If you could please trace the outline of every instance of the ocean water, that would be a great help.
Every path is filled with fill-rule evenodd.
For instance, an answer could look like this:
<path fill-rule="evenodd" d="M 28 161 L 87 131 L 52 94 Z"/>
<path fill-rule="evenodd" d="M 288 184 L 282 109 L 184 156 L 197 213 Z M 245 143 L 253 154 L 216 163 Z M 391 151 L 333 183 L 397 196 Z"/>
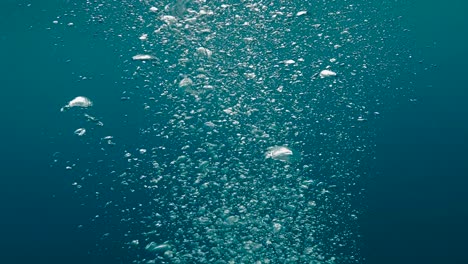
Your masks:
<path fill-rule="evenodd" d="M 0 86 L 3 90 L 1 139 L 2 145 L 0 244 L 0 263 L 404 263 L 466 263 L 466 184 L 467 166 L 466 48 L 465 4 L 461 1 L 447 5 L 433 1 L 206 1 L 77 1 L 73 0 L 21 1 L 8 0 L 0 2 Z M 69 102 L 81 95 L 93 104 L 77 105 Z M 337 76 L 321 77 L 322 70 L 333 71 Z"/>

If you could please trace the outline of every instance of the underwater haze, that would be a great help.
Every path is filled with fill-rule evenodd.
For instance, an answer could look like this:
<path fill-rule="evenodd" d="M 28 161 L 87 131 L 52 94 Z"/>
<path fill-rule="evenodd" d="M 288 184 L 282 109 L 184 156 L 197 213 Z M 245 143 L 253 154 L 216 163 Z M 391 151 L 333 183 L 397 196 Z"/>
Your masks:
<path fill-rule="evenodd" d="M 76 0 L 22 1 L 5 0 L 0 3 L 0 42 L 3 127 L 0 135 L 3 140 L 2 170 L 0 263 L 156 263 L 300 263 L 323 264 L 394 263 L 464 263 L 465 208 L 462 184 L 455 184 L 466 171 L 465 139 L 468 131 L 464 107 L 463 64 L 466 53 L 460 42 L 448 42 L 446 28 L 460 34 L 466 30 L 458 19 L 465 4 L 451 8 L 408 1 L 307 1 L 112 0 L 80 1 Z M 437 20 L 427 14 L 437 13 Z"/>

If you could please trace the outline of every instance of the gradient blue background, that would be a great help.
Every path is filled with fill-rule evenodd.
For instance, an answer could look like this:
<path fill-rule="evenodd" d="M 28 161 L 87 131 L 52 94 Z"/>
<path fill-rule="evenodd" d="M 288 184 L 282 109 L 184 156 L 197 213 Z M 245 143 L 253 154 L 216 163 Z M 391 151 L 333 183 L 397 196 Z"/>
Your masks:
<path fill-rule="evenodd" d="M 66 98 L 105 86 L 113 86 L 120 70 L 116 68 L 115 55 L 104 40 L 73 30 L 66 31 L 61 41 L 56 31 L 47 30 L 56 14 L 62 14 L 67 4 L 66 0 L 35 1 L 22 1 L 4 0 L 0 2 L 0 87 L 1 95 L 0 160 L 0 263 L 10 264 L 37 263 L 88 263 L 116 263 L 115 257 L 123 253 L 117 248 L 105 252 L 88 254 L 88 250 L 93 248 L 98 235 L 91 229 L 77 230 L 76 226 L 87 222 L 96 212 L 89 203 L 81 207 L 62 168 L 51 167 L 52 155 L 57 145 L 74 144 L 69 142 L 60 142 L 60 137 L 54 137 L 70 127 L 61 121 L 59 110 Z M 468 3 L 458 0 L 452 2 L 413 0 L 410 9 L 401 11 L 416 37 L 417 57 L 423 59 L 420 65 L 422 69 L 413 81 L 417 102 L 402 102 L 385 115 L 378 123 L 376 174 L 369 181 L 366 213 L 361 220 L 363 239 L 363 254 L 369 264 L 400 263 L 468 263 L 468 244 L 466 240 L 468 233 L 468 112 L 467 21 L 465 13 Z M 83 68 L 92 72 L 98 68 L 102 76 L 90 86 L 76 82 L 76 75 L 83 73 Z M 64 59 L 70 52 L 81 59 L 66 63 Z M 105 114 L 115 108 L 104 106 L 100 110 Z M 25 7 L 25 3 L 32 3 L 32 7 Z"/>

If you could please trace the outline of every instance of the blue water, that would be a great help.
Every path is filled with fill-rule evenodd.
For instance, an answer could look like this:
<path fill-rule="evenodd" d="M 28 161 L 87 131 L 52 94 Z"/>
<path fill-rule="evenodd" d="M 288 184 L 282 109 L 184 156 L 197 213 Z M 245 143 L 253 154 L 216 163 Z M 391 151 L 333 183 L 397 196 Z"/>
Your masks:
<path fill-rule="evenodd" d="M 102 185 L 113 186 L 113 177 L 124 172 L 132 173 L 122 156 L 124 152 L 162 143 L 152 134 L 142 134 L 152 116 L 141 109 L 148 95 L 144 88 L 132 89 L 141 79 L 131 77 L 134 69 L 123 62 L 139 51 L 127 49 L 139 44 L 138 38 L 129 43 L 119 43 L 112 32 L 128 27 L 135 18 L 125 2 L 106 5 L 118 7 L 113 19 L 111 10 L 101 10 L 106 17 L 104 23 L 88 21 L 95 10 L 86 11 L 78 1 L 55 0 L 44 3 L 8 0 L 0 2 L 0 86 L 3 92 L 1 112 L 3 117 L 0 135 L 2 152 L 1 173 L 0 263 L 128 263 L 132 260 L 142 260 L 148 252 L 121 246 L 128 240 L 125 233 L 149 231 L 139 225 L 120 223 L 123 217 L 139 218 L 104 205 L 107 198 L 119 202 L 126 195 L 129 206 L 145 203 L 149 195 L 144 192 L 130 193 L 123 188 L 118 194 L 108 194 L 101 189 Z M 331 243 L 320 242 L 329 255 L 344 256 L 335 263 L 467 263 L 465 238 L 467 234 L 466 181 L 468 158 L 466 154 L 468 130 L 466 99 L 466 60 L 468 55 L 464 46 L 467 31 L 463 11 L 466 5 L 460 1 L 447 6 L 433 1 L 415 1 L 403 4 L 393 1 L 384 5 L 383 13 L 389 18 L 401 16 L 401 20 L 379 36 L 386 37 L 384 50 L 398 49 L 399 42 L 404 56 L 411 54 L 413 58 L 384 56 L 370 48 L 369 63 L 387 63 L 389 71 L 379 68 L 374 80 L 339 79 L 346 83 L 374 87 L 376 92 L 367 92 L 368 100 L 358 97 L 370 107 L 375 107 L 372 98 L 383 100 L 380 115 L 348 133 L 362 136 L 362 144 L 373 146 L 361 166 L 351 163 L 346 169 L 362 176 L 359 180 L 341 179 L 331 183 L 340 185 L 340 181 L 357 182 L 351 203 L 359 214 L 359 221 L 338 224 L 334 230 L 324 230 L 318 236 L 324 241 L 330 241 L 330 234 L 351 229 L 345 249 L 338 249 Z M 317 157 L 312 149 L 341 151 L 331 140 L 318 145 L 312 124 L 315 116 L 297 122 L 311 131 L 305 139 L 299 135 L 289 140 L 304 142 L 305 146 L 294 146 L 305 154 L 305 158 L 291 167 L 311 164 L 321 171 L 315 177 L 326 182 L 334 162 L 309 161 L 306 157 Z M 88 95 L 96 104 L 88 111 L 60 112 L 61 107 L 78 95 Z M 142 67 L 172 81 L 178 75 L 159 66 L 152 67 Z M 316 110 L 345 116 L 339 108 L 322 101 Z M 86 112 L 104 122 L 103 128 L 82 117 Z M 78 137 L 72 132 L 79 127 L 86 127 L 88 137 Z M 117 143 L 114 149 L 100 139 L 112 135 Z M 292 53 L 266 54 L 267 47 L 254 51 L 267 57 Z M 53 20 L 74 22 L 74 26 L 55 26 Z M 297 100 L 305 105 L 312 95 L 307 92 Z M 323 132 L 333 133 L 337 126 L 321 126 Z M 337 157 L 353 161 L 360 157 L 346 154 Z M 159 192 L 161 196 L 178 190 L 169 187 Z M 262 175 L 264 168 L 251 165 L 251 169 Z M 395 71 L 394 63 L 402 64 L 403 74 Z M 316 6 L 328 7 L 342 3 L 320 3 Z M 169 152 L 165 157 L 168 162 L 178 155 Z M 375 82 L 381 81 L 389 89 L 379 89 Z M 160 230 L 163 237 L 170 238 L 170 230 Z M 347 213 L 348 207 L 336 205 L 336 209 Z M 262 157 L 262 150 L 251 148 L 252 152 Z M 326 219 L 330 211 L 321 211 L 321 219 Z M 284 87 L 302 89 L 306 87 L 298 84 Z M 281 263 L 282 252 L 271 263 Z M 316 54 L 308 54 L 305 61 L 314 60 Z M 294 29 L 301 30 L 301 24 L 288 24 Z M 270 163 L 278 171 L 284 164 Z M 163 130 L 161 123 L 156 119 L 155 128 Z M 172 54 L 166 54 L 168 61 L 177 58 Z M 128 21 L 119 16 L 128 11 Z M 298 4 L 298 10 L 310 6 L 305 4 Z M 409 33 L 398 31 L 399 27 L 409 29 Z M 316 33 L 295 32 L 296 36 Z M 96 190 L 105 198 L 96 199 Z M 337 94 L 324 92 L 330 99 Z M 65 166 L 77 167 L 72 173 Z M 372 39 L 372 31 L 365 35 Z M 75 184 L 83 184 L 81 191 Z M 280 200 L 272 196 L 272 203 Z M 314 73 L 305 71 L 309 78 Z M 282 24 L 273 25 L 281 30 Z M 318 55 L 325 51 L 317 48 Z M 377 19 L 378 11 L 371 15 Z M 164 110 L 169 104 L 159 106 Z M 284 184 L 294 184 L 285 179 Z M 150 169 L 140 165 L 141 170 Z M 129 96 L 131 100 L 120 99 Z"/>
<path fill-rule="evenodd" d="M 432 68 L 423 72 L 415 78 L 415 90 L 418 100 L 415 104 L 407 103 L 395 108 L 382 124 L 377 141 L 377 173 L 369 188 L 369 211 L 363 222 L 363 231 L 368 263 L 466 263 L 468 260 L 465 254 L 467 247 L 464 241 L 467 234 L 466 222 L 468 211 L 464 204 L 467 200 L 466 185 L 467 166 L 466 139 L 468 134 L 467 117 L 468 109 L 465 102 L 468 97 L 465 87 L 467 82 L 466 69 L 467 52 L 464 45 L 466 41 L 467 25 L 463 11 L 467 4 L 462 1 L 456 1 L 449 5 L 435 1 L 418 1 L 413 4 L 408 17 L 415 26 L 413 30 L 422 60 L 421 68 Z"/>

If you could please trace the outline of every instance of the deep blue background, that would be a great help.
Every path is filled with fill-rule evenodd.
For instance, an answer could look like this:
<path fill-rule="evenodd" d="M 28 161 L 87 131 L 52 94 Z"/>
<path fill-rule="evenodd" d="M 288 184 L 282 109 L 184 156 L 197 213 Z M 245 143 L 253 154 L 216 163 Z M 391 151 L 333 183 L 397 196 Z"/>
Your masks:
<path fill-rule="evenodd" d="M 362 222 L 366 256 L 369 264 L 403 263 L 468 263 L 468 245 L 467 241 L 468 231 L 468 153 L 468 69 L 467 65 L 468 55 L 466 47 L 468 31 L 468 23 L 466 17 L 467 1 L 458 1 L 416 1 L 406 18 L 415 25 L 413 32 L 416 37 L 416 44 L 423 60 L 420 67 L 429 69 L 416 76 L 415 86 L 418 102 L 403 104 L 395 108 L 393 112 L 383 118 L 377 140 L 377 169 L 380 173 L 373 178 L 368 188 L 368 212 Z"/>
<path fill-rule="evenodd" d="M 120 252 L 111 250 L 107 253 L 99 254 L 95 252 L 88 254 L 88 250 L 93 249 L 98 237 L 92 229 L 78 229 L 77 225 L 86 224 L 99 211 L 90 204 L 80 206 L 81 202 L 74 193 L 70 176 L 65 171 L 63 166 L 53 168 L 53 153 L 59 149 L 76 147 L 76 142 L 64 141 L 60 134 L 64 131 L 72 131 L 77 128 L 65 123 L 59 110 L 66 102 L 78 94 L 93 94 L 98 87 L 113 87 L 115 81 L 113 77 L 118 70 L 113 62 L 114 55 L 105 42 L 97 40 L 71 27 L 58 34 L 53 25 L 52 21 L 66 9 L 68 2 L 64 0 L 44 1 L 8 1 L 0 1 L 0 88 L 2 92 L 0 142 L 1 142 L 0 199 L 0 263 L 11 264 L 36 263 L 91 263 L 116 263 L 115 257 Z M 96 72 L 101 73 L 96 78 L 97 86 L 89 86 L 85 81 L 77 82 L 79 74 L 86 76 Z M 104 112 L 116 108 L 102 106 Z M 33 3 L 29 8 L 25 3 Z M 120 101 L 111 98 L 110 102 Z M 70 57 L 71 62 L 65 62 Z M 69 35 L 73 35 L 73 41 Z"/>
<path fill-rule="evenodd" d="M 361 220 L 364 246 L 363 254 L 370 264 L 397 263 L 468 263 L 466 238 L 468 234 L 468 193 L 467 189 L 468 175 L 468 113 L 467 68 L 468 55 L 466 50 L 467 22 L 463 15 L 468 6 L 462 1 L 451 1 L 450 5 L 437 1 L 415 0 L 411 9 L 403 11 L 408 23 L 412 24 L 422 69 L 416 77 L 415 84 L 417 102 L 403 102 L 384 115 L 378 127 L 376 174 L 368 181 L 368 212 Z M 0 88 L 2 92 L 0 140 L 1 144 L 0 197 L 0 263 L 115 263 L 114 255 L 120 255 L 118 248 L 102 254 L 86 254 L 98 239 L 92 229 L 77 230 L 76 226 L 87 222 L 97 212 L 88 204 L 84 208 L 74 195 L 70 180 L 61 168 L 50 167 L 56 144 L 70 144 L 73 148 L 73 142 L 60 142 L 59 134 L 66 129 L 56 124 L 61 122 L 59 109 L 64 103 L 64 98 L 70 99 L 78 93 L 93 94 L 93 88 L 76 81 L 81 69 L 101 73 L 97 84 L 104 86 L 114 85 L 114 78 L 119 72 L 112 60 L 117 57 L 104 41 L 70 29 L 76 41 L 70 42 L 65 35 L 62 40 L 57 40 L 56 32 L 46 29 L 68 1 L 63 0 L 37 1 L 30 8 L 18 3 L 27 1 L 0 1 Z M 63 60 L 71 53 L 80 59 L 67 63 Z M 99 50 L 98 59 L 94 50 Z"/>

